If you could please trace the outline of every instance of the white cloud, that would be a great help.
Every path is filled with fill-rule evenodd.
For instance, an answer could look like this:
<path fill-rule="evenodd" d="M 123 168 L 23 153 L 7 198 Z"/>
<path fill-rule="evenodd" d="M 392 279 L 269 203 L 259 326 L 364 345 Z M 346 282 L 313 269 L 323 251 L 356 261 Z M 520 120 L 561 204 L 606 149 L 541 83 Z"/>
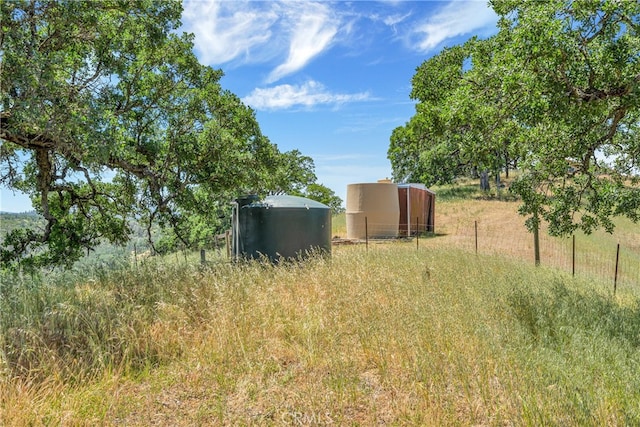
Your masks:
<path fill-rule="evenodd" d="M 283 77 L 301 69 L 315 57 L 330 47 L 332 42 L 338 31 L 339 21 L 333 14 L 330 8 L 326 4 L 302 2 L 293 4 L 297 7 L 290 8 L 292 4 L 288 4 L 287 17 L 292 29 L 290 36 L 289 52 L 285 61 L 271 72 L 268 78 L 269 83 L 275 82 Z"/>
<path fill-rule="evenodd" d="M 494 11 L 490 8 L 487 2 L 479 1 L 456 1 L 454 0 L 434 15 L 430 16 L 427 20 L 417 25 L 413 30 L 412 36 L 414 40 L 414 48 L 420 51 L 425 52 L 432 50 L 448 39 L 467 34 L 483 29 L 495 28 L 498 18 Z"/>
<path fill-rule="evenodd" d="M 194 33 L 195 50 L 202 63 L 217 66 L 225 64 L 226 68 L 250 63 L 270 66 L 265 82 L 272 84 L 305 68 L 312 61 L 338 44 L 349 47 L 351 54 L 360 53 L 361 49 L 375 49 L 379 36 L 389 30 L 407 41 L 413 50 L 425 52 L 438 48 L 443 42 L 458 36 L 495 30 L 497 16 L 485 2 L 451 0 L 433 14 L 434 3 L 418 2 L 380 3 L 381 7 L 355 7 L 358 3 L 340 3 L 309 1 L 185 0 L 182 18 L 183 26 L 181 30 Z M 371 25 L 380 22 L 383 26 Z"/>
<path fill-rule="evenodd" d="M 195 34 L 194 47 L 201 62 L 210 65 L 219 65 L 235 61 L 246 63 L 257 62 L 266 63 L 276 61 L 281 62 L 269 73 L 268 82 L 272 83 L 303 68 L 313 59 L 331 47 L 342 25 L 337 13 L 329 5 L 318 2 L 288 2 L 272 1 L 268 2 L 211 0 L 205 1 L 191 0 L 185 2 L 182 18 L 183 24 L 182 30 Z"/>
<path fill-rule="evenodd" d="M 293 85 L 285 84 L 267 88 L 256 88 L 246 97 L 241 100 L 256 110 L 273 110 L 290 108 L 295 106 L 310 107 L 317 105 L 338 105 L 346 103 L 370 100 L 371 96 L 368 92 L 351 94 L 330 93 L 321 83 L 311 80 L 301 85 Z"/>
<path fill-rule="evenodd" d="M 253 53 L 268 44 L 272 37 L 272 27 L 278 21 L 278 16 L 273 10 L 256 8 L 262 3 L 254 3 L 243 1 L 200 1 L 192 0 L 184 2 L 183 21 L 183 30 L 195 34 L 194 46 L 201 62 L 210 65 L 219 65 L 241 57 L 246 61 L 250 61 Z M 259 55 L 264 55 L 264 50 L 260 49 Z"/>
<path fill-rule="evenodd" d="M 398 24 L 405 20 L 407 18 L 413 13 L 409 12 L 403 15 L 397 14 L 396 14 L 388 16 L 383 19 L 383 21 L 385 25 L 394 27 Z"/>

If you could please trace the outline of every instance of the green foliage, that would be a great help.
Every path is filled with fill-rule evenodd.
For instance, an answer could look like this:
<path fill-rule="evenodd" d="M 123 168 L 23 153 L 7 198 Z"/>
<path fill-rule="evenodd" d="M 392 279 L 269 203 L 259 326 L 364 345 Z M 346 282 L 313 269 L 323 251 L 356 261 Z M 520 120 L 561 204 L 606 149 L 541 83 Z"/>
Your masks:
<path fill-rule="evenodd" d="M 413 78 L 411 97 L 418 101 L 415 114 L 405 126 L 396 128 L 392 134 L 388 156 L 391 161 L 395 180 L 421 182 L 430 185 L 453 183 L 455 178 L 483 170 L 489 170 L 498 174 L 502 168 L 508 168 L 521 157 L 508 124 L 500 122 L 504 116 L 510 114 L 511 107 L 495 88 L 497 71 L 487 69 L 486 59 L 490 51 L 502 49 L 498 39 L 480 41 L 474 38 L 463 45 L 445 49 L 439 54 L 421 64 Z M 473 95 L 482 96 L 482 104 Z"/>
<path fill-rule="evenodd" d="M 341 198 L 335 195 L 334 191 L 324 185 L 316 183 L 313 183 L 308 185 L 303 193 L 304 196 L 322 203 L 328 206 L 332 209 L 333 214 L 336 214 L 344 212 L 343 202 Z"/>
<path fill-rule="evenodd" d="M 176 33 L 182 11 L 181 2 L 144 0 L 68 1 L 25 0 L 1 2 L 2 24 L 0 94 L 0 139 L 1 185 L 28 193 L 37 212 L 45 218 L 43 229 L 17 230 L 6 236 L 0 261 L 4 267 L 26 266 L 25 255 L 33 267 L 55 264 L 71 264 L 86 251 L 105 241 L 123 245 L 131 231 L 129 219 L 134 218 L 149 230 L 156 224 L 169 229 L 184 246 L 198 245 L 221 225 L 219 213 L 235 195 L 307 185 L 314 178 L 311 160 L 298 152 L 282 153 L 260 131 L 254 112 L 219 84 L 223 72 L 199 64 L 192 50 L 192 35 Z"/>
<path fill-rule="evenodd" d="M 539 218 L 549 221 L 551 235 L 567 235 L 579 228 L 588 233 L 597 228 L 613 229 L 612 216 L 624 215 L 636 221 L 640 218 L 640 180 L 638 173 L 640 154 L 640 61 L 637 54 L 640 49 L 640 4 L 636 2 L 575 2 L 571 1 L 533 2 L 515 0 L 491 1 L 500 18 L 498 34 L 486 40 L 472 39 L 463 45 L 447 49 L 421 65 L 414 76 L 412 97 L 417 100 L 416 113 L 406 125 L 395 130 L 391 138 L 389 155 L 396 179 L 413 179 L 429 184 L 450 182 L 474 168 L 495 171 L 515 160 L 523 171 L 510 189 L 522 199 L 521 213 L 530 217 L 527 223 L 533 228 Z"/>

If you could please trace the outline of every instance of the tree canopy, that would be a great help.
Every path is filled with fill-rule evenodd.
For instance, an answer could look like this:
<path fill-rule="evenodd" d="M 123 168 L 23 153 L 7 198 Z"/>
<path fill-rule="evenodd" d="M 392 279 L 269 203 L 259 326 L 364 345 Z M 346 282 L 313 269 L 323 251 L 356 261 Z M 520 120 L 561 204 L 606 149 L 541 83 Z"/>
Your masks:
<path fill-rule="evenodd" d="M 340 197 L 336 195 L 334 191 L 327 187 L 321 184 L 314 183 L 307 186 L 304 192 L 300 193 L 301 195 L 324 204 L 331 208 L 334 214 L 344 212 L 345 209 L 342 205 L 343 201 Z"/>
<path fill-rule="evenodd" d="M 297 151 L 283 153 L 262 134 L 253 111 L 219 84 L 223 72 L 200 64 L 192 51 L 192 34 L 178 34 L 182 9 L 180 2 L 145 0 L 59 1 L 17 0 L 1 2 L 2 30 L 0 41 L 2 64 L 0 78 L 0 185 L 28 193 L 36 211 L 46 219 L 43 229 L 18 229 L 5 236 L 1 251 L 2 266 L 70 264 L 103 240 L 121 244 L 127 239 L 132 218 L 151 229 L 152 223 L 168 228 L 187 245 L 212 232 L 220 222 L 219 217 L 231 199 L 239 194 L 294 190 L 315 182 L 312 160 Z"/>
<path fill-rule="evenodd" d="M 613 216 L 624 214 L 636 222 L 640 217 L 640 52 L 640 3 L 620 1 L 580 1 L 558 0 L 543 2 L 512 0 L 496 0 L 489 2 L 499 16 L 498 33 L 484 41 L 474 38 L 462 45 L 445 49 L 419 66 L 413 78 L 411 96 L 416 102 L 416 113 L 405 125 L 394 130 L 388 154 L 396 177 L 430 184 L 450 182 L 473 167 L 492 170 L 516 161 L 521 171 L 511 189 L 522 198 L 521 213 L 529 216 L 527 223 L 532 229 L 542 217 L 549 222 L 551 234 L 566 235 L 579 228 L 588 233 L 598 226 L 613 231 Z"/>

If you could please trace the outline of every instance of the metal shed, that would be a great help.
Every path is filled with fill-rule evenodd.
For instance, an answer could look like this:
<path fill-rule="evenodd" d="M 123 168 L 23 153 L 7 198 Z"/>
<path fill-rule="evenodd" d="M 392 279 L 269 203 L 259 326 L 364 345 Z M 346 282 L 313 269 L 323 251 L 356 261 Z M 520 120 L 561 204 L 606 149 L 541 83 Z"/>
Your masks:
<path fill-rule="evenodd" d="M 407 184 L 398 184 L 398 197 L 400 210 L 399 221 L 399 231 L 400 235 L 408 236 L 426 232 L 435 232 L 435 193 L 422 184 L 409 183 Z"/>

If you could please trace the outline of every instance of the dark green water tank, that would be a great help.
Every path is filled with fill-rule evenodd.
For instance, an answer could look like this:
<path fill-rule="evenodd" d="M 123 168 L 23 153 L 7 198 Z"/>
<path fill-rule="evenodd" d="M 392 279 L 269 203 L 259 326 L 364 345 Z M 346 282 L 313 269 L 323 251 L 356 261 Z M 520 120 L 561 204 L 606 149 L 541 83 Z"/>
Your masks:
<path fill-rule="evenodd" d="M 297 259 L 304 256 L 311 251 L 322 251 L 330 255 L 331 249 L 331 210 L 328 206 L 313 200 L 301 197 L 285 195 L 273 195 L 260 200 L 254 196 L 248 196 L 237 199 L 236 215 L 233 226 L 233 252 L 236 257 L 240 257 L 257 259 L 265 256 L 275 263 L 281 259 Z"/>

